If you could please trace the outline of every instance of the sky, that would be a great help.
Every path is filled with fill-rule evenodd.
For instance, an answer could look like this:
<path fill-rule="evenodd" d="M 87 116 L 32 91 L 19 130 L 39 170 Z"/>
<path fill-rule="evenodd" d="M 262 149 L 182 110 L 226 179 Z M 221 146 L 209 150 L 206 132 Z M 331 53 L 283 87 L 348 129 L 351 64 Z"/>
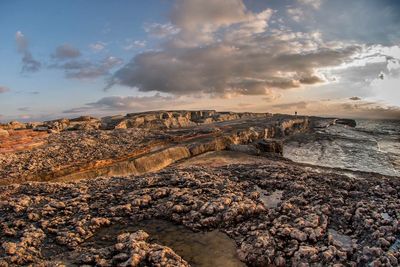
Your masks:
<path fill-rule="evenodd" d="M 151 110 L 204 109 L 281 113 L 343 117 L 400 119 L 400 2 L 396 0 L 161 0 L 136 1 L 132 0 L 58 0 L 0 0 L 0 122 L 13 120 L 36 121 L 84 115 L 102 116 Z"/>

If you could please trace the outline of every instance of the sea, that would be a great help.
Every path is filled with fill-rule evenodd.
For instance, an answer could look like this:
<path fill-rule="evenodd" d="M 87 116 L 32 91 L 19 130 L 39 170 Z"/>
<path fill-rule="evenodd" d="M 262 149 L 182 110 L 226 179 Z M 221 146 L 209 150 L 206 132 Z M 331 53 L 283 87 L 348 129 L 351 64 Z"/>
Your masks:
<path fill-rule="evenodd" d="M 337 124 L 324 128 L 315 129 L 308 133 L 295 135 L 286 140 L 284 146 L 283 156 L 296 162 L 306 163 L 315 165 L 361 171 L 379 173 L 385 175 L 396 176 L 400 176 L 400 120 L 372 120 L 356 119 L 357 126 L 353 127 Z"/>

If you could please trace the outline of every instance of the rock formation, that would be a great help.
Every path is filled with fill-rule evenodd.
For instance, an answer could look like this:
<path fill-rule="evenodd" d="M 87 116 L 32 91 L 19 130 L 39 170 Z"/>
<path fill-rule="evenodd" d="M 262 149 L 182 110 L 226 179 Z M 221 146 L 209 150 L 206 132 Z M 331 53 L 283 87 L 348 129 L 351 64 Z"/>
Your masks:
<path fill-rule="evenodd" d="M 48 181 L 56 178 L 66 180 L 104 176 L 136 174 L 159 170 L 177 161 L 195 156 L 206 152 L 231 149 L 231 145 L 249 144 L 263 152 L 270 152 L 282 154 L 282 148 L 277 140 L 268 141 L 272 138 L 282 138 L 291 134 L 307 131 L 309 127 L 309 119 L 304 117 L 274 116 L 267 114 L 237 113 L 217 113 L 212 111 L 196 112 L 154 112 L 135 115 L 129 114 L 125 118 L 142 118 L 148 128 L 141 125 L 133 127 L 129 122 L 126 130 L 115 124 L 113 130 L 96 129 L 99 124 L 98 120 L 91 118 L 69 120 L 63 119 L 44 123 L 48 129 L 57 130 L 48 136 L 47 132 L 26 130 L 26 133 L 43 133 L 39 143 L 34 138 L 32 145 L 43 144 L 34 150 L 28 149 L 17 154 L 12 151 L 7 154 L 0 155 L 0 184 L 28 181 Z M 171 119 L 175 121 L 190 121 L 194 126 L 176 128 L 171 126 Z M 259 148 L 257 144 L 261 140 L 275 145 L 264 145 Z M 102 119 L 110 125 L 114 125 L 106 119 Z M 191 118 L 186 120 L 181 118 Z"/>
<path fill-rule="evenodd" d="M 141 261 L 164 262 L 185 266 L 185 262 L 171 250 L 145 241 L 146 233 L 130 232 L 118 237 L 114 246 L 94 248 L 85 246 L 85 240 L 96 236 L 100 229 L 123 223 L 130 225 L 140 220 L 156 218 L 171 221 L 197 231 L 207 231 L 218 229 L 228 234 L 237 243 L 237 257 L 250 266 L 292 266 L 313 265 L 332 266 L 336 264 L 360 266 L 397 266 L 400 258 L 399 250 L 393 250 L 400 231 L 399 223 L 400 205 L 399 199 L 400 179 L 363 174 L 353 178 L 328 172 L 314 172 L 292 162 L 264 160 L 262 164 L 228 164 L 216 167 L 171 167 L 157 173 L 121 178 L 106 178 L 90 179 L 68 184 L 58 183 L 28 183 L 21 185 L 11 185 L 0 191 L 1 235 L 0 265 L 13 264 L 47 264 L 53 266 L 68 262 L 72 264 L 106 265 L 135 260 L 134 266 L 139 266 Z M 267 205 L 274 200 L 264 197 L 274 195 L 277 190 L 282 192 L 278 202 L 273 205 Z"/>
<path fill-rule="evenodd" d="M 236 244 L 235 266 L 311 266 L 399 266 L 400 256 L 400 178 L 296 163 L 282 158 L 283 140 L 289 136 L 306 132 L 315 127 L 325 127 L 338 122 L 353 125 L 349 121 L 281 115 L 203 111 L 159 111 L 102 118 L 82 117 L 74 119 L 63 119 L 40 123 L 19 125 L 15 123 L 2 125 L 3 133 L 0 139 L 0 266 L 185 266 L 196 265 L 192 257 L 173 246 L 157 240 L 142 222 L 160 220 L 200 233 L 219 232 Z M 104 240 L 101 231 L 108 232 L 112 239 Z M 215 250 L 225 251 L 216 244 Z"/>
<path fill-rule="evenodd" d="M 356 127 L 357 124 L 355 120 L 351 119 L 336 119 L 335 122 L 336 124 L 340 124 L 345 125 L 351 127 Z"/>

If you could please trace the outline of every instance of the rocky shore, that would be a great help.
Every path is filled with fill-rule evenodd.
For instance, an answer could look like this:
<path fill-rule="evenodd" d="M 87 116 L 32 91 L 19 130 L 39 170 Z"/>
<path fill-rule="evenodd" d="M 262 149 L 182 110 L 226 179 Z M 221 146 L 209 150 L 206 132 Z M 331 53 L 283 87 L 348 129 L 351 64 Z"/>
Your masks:
<path fill-rule="evenodd" d="M 188 266 L 186 262 L 169 249 L 157 244 L 146 243 L 147 236 L 144 232 L 122 233 L 116 234 L 114 243 L 102 249 L 85 246 L 85 241 L 96 236 L 99 230 L 118 224 L 132 225 L 141 221 L 155 218 L 170 221 L 196 231 L 208 231 L 219 229 L 235 240 L 237 247 L 237 257 L 250 266 L 368 266 L 398 266 L 400 258 L 398 247 L 400 230 L 400 180 L 396 179 L 365 174 L 361 177 L 353 178 L 333 173 L 314 172 L 291 162 L 263 159 L 264 164 L 229 164 L 216 167 L 195 166 L 191 167 L 174 166 L 159 172 L 140 176 L 90 179 L 72 183 L 29 183 L 3 187 L 0 194 L 1 232 L 0 266 L 28 264 L 32 263 L 53 266 L 65 264 L 108 266 L 119 264 L 123 266 L 140 266 L 151 263 L 157 266 Z M 282 191 L 277 199 L 267 198 L 277 191 Z"/>
<path fill-rule="evenodd" d="M 145 124 L 148 128 L 129 123 L 132 119 L 143 118 L 142 114 L 135 116 L 128 114 L 123 121 L 115 119 L 128 128 L 117 127 L 112 130 L 96 129 L 64 130 L 42 135 L 40 140 L 34 139 L 34 144 L 25 136 L 18 142 L 23 143 L 27 140 L 23 149 L 10 150 L 10 140 L 22 130 L 11 130 L 11 137 L 2 141 L 3 146 L 8 148 L 7 153 L 0 153 L 0 184 L 17 183 L 27 181 L 46 181 L 60 179 L 66 180 L 104 176 L 138 174 L 159 170 L 177 161 L 211 151 L 230 149 L 241 149 L 237 145 L 254 143 L 256 152 L 262 150 L 281 153 L 279 141 L 275 142 L 272 138 L 280 138 L 298 132 L 308 131 L 309 127 L 309 119 L 304 117 L 285 116 L 281 115 L 242 113 L 213 113 L 209 111 L 202 113 L 202 120 L 196 119 L 197 125 L 185 127 L 166 127 L 177 118 L 179 122 L 188 116 L 193 119 L 194 115 L 189 112 L 178 113 L 174 112 L 157 112 L 146 114 Z M 101 120 L 109 123 L 109 117 Z M 264 141 L 261 145 L 256 141 Z"/>
<path fill-rule="evenodd" d="M 314 127 L 327 127 L 338 122 L 352 128 L 353 122 L 282 115 L 220 113 L 205 111 L 201 113 L 179 112 L 156 112 L 95 120 L 89 119 L 100 126 L 71 129 L 25 129 L 21 131 L 45 133 L 28 139 L 19 139 L 13 134 L 22 130 L 7 129 L 1 140 L 9 142 L 43 143 L 0 154 L 0 244 L 0 266 L 270 266 L 400 266 L 400 178 L 370 173 L 346 171 L 296 163 L 281 157 L 284 137 L 308 131 Z M 114 128 L 101 126 L 105 120 Z M 152 119 L 139 119 L 150 114 Z M 80 123 L 87 120 L 74 120 Z"/>

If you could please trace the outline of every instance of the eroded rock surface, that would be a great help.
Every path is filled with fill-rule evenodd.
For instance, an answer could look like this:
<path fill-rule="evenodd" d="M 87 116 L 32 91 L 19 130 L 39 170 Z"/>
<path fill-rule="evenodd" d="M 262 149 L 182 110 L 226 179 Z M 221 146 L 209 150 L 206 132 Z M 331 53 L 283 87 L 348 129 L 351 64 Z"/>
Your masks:
<path fill-rule="evenodd" d="M 22 130 L 31 134 L 47 137 L 35 143 L 35 148 L 24 149 L 15 152 L 14 145 L 5 146 L 12 151 L 0 154 L 0 184 L 16 183 L 26 181 L 45 181 L 57 179 L 70 180 L 103 176 L 138 174 L 159 170 L 177 161 L 201 154 L 210 151 L 228 150 L 232 145 L 253 144 L 261 140 L 265 140 L 264 145 L 256 149 L 265 152 L 283 153 L 279 141 L 268 141 L 272 138 L 280 138 L 295 133 L 307 131 L 309 127 L 309 119 L 304 117 L 274 116 L 269 114 L 237 113 L 217 113 L 213 111 L 193 112 L 181 112 L 156 112 L 141 114 L 129 114 L 123 118 L 133 119 L 144 118 L 144 125 L 133 124 L 128 127 L 119 127 L 115 126 L 113 130 L 102 130 L 95 127 L 84 127 L 81 123 L 82 130 L 70 131 L 63 131 L 49 134 L 45 131 Z M 63 119 L 52 122 L 55 128 L 64 128 L 60 124 L 70 125 L 71 121 L 89 123 L 93 121 L 97 125 L 98 121 L 90 117 L 84 117 L 68 121 Z M 166 125 L 168 121 L 182 118 L 189 119 L 195 124 L 187 123 Z M 30 144 L 28 140 L 22 139 L 25 144 Z M 161 123 L 163 127 L 155 127 Z M 14 133 L 22 133 L 21 130 Z"/>
<path fill-rule="evenodd" d="M 264 159 L 264 164 L 231 164 L 216 167 L 171 167 L 157 173 L 123 178 L 99 178 L 67 184 L 57 183 L 32 183 L 3 187 L 0 197 L 1 229 L 0 241 L 4 245 L 0 251 L 1 264 L 18 264 L 40 263 L 55 264 L 71 251 L 83 255 L 90 254 L 86 264 L 110 263 L 115 260 L 124 261 L 136 257 L 142 259 L 152 254 L 129 249 L 125 251 L 125 245 L 118 245 L 119 250 L 106 248 L 93 250 L 82 245 L 85 241 L 97 234 L 100 229 L 114 224 L 127 223 L 155 218 L 166 220 L 183 225 L 193 230 L 208 231 L 218 229 L 228 234 L 237 244 L 237 257 L 250 266 L 304 266 L 308 265 L 323 266 L 340 266 L 335 264 L 349 266 L 399 266 L 400 252 L 392 248 L 400 233 L 400 181 L 391 177 L 379 177 L 369 174 L 354 178 L 332 173 L 314 172 L 294 163 Z M 274 194 L 278 190 L 282 191 L 279 204 L 267 206 L 260 197 L 259 189 L 263 189 L 263 194 Z M 83 259 L 71 258 L 74 263 L 81 264 Z M 128 240 L 134 232 L 124 235 Z M 143 244 L 152 251 L 153 245 Z M 179 262 L 179 256 L 170 257 Z M 167 249 L 166 254 L 175 255 Z M 183 260 L 178 264 L 187 264 Z"/>
<path fill-rule="evenodd" d="M 218 233 L 229 239 L 227 243 L 217 243 L 213 250 L 223 252 L 219 247 L 234 241 L 236 249 L 231 266 L 269 266 L 399 266 L 400 254 L 400 178 L 367 173 L 338 170 L 295 163 L 280 157 L 284 148 L 283 139 L 294 134 L 306 132 L 312 127 L 323 129 L 335 123 L 337 119 L 323 119 L 281 115 L 203 111 L 161 111 L 110 117 L 99 120 L 88 116 L 72 119 L 63 119 L 42 123 L 21 124 L 14 122 L 2 126 L 0 151 L 0 266 L 116 266 L 196 266 L 190 254 L 182 253 L 172 248 L 143 224 L 147 221 L 163 221 L 185 228 L 186 233 Z M 111 235 L 111 239 L 103 240 L 103 231 Z M 73 181 L 68 183 L 58 183 L 53 181 Z M 123 231 L 113 231 L 122 225 Z"/>

